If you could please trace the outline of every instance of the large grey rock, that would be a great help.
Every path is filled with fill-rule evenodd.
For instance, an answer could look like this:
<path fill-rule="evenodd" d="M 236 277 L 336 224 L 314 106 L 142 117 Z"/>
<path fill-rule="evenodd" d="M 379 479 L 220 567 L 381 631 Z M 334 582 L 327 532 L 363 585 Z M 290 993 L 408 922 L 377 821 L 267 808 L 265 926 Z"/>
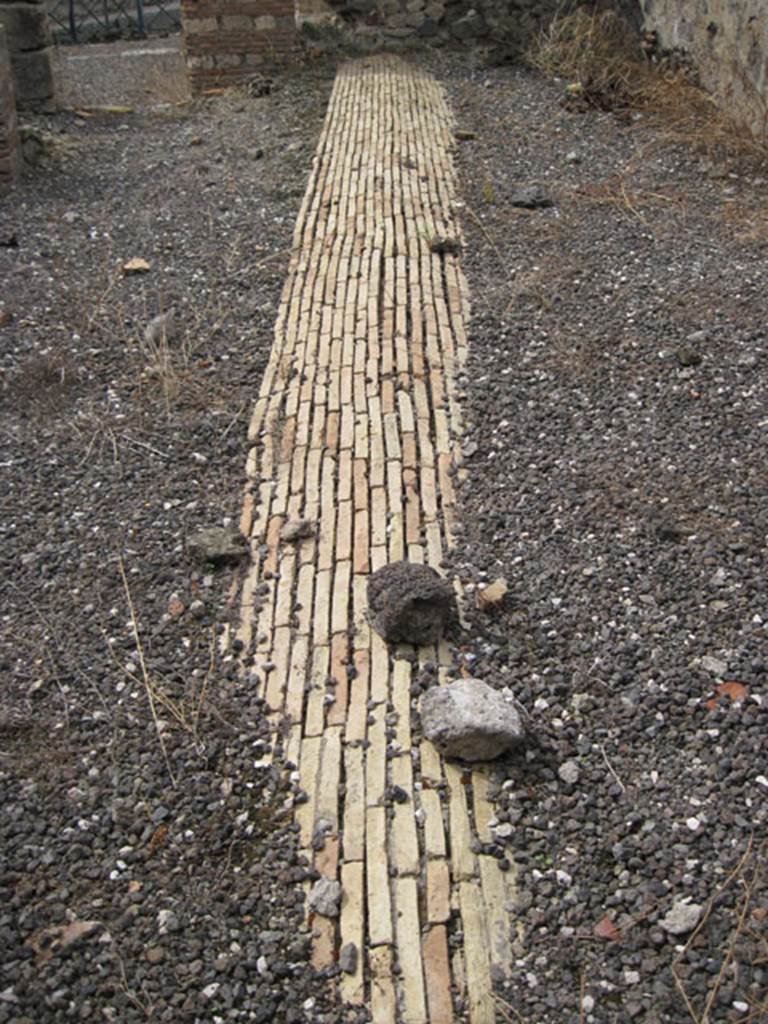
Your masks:
<path fill-rule="evenodd" d="M 388 643 L 434 644 L 438 642 L 446 625 L 456 613 L 455 596 L 452 585 L 429 566 L 401 561 L 384 566 L 371 575 L 368 585 L 368 599 L 373 625 Z"/>
<path fill-rule="evenodd" d="M 530 209 L 547 208 L 553 206 L 553 199 L 539 186 L 533 185 L 522 187 L 517 189 L 511 194 L 510 199 L 511 205 L 516 207 Z"/>
<path fill-rule="evenodd" d="M 188 540 L 188 549 L 191 556 L 199 562 L 217 566 L 230 564 L 236 564 L 247 555 L 247 543 L 245 538 L 236 527 L 212 527 L 200 531 Z"/>
<path fill-rule="evenodd" d="M 524 732 L 519 715 L 509 699 L 480 680 L 464 679 L 452 683 L 436 687 L 428 691 L 422 701 L 421 718 L 424 735 L 444 756 L 471 761 L 491 760 L 522 741 Z"/>

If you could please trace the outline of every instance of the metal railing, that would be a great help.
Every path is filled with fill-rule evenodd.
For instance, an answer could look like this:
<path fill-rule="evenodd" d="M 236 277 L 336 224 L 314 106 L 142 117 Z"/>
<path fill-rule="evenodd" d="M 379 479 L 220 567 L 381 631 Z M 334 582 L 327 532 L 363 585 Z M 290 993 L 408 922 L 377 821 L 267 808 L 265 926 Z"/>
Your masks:
<path fill-rule="evenodd" d="M 104 41 L 122 38 L 142 38 L 151 34 L 179 32 L 181 25 L 179 0 L 92 0 L 50 0 L 47 6 L 48 14 L 54 36 L 58 42 L 78 43 L 92 41 Z"/>

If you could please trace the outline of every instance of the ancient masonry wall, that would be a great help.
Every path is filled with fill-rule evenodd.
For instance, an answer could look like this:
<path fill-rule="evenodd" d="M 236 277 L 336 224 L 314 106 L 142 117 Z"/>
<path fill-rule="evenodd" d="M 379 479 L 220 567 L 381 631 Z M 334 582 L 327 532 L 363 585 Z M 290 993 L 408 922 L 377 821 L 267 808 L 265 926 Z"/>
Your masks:
<path fill-rule="evenodd" d="M 184 46 L 192 91 L 199 92 L 207 88 L 230 85 L 253 77 L 263 65 L 286 59 L 296 49 L 297 39 L 294 4 L 292 0 L 188 0 L 181 0 Z"/>
<path fill-rule="evenodd" d="M 377 0 L 217 0 L 182 0 L 183 29 L 188 70 L 195 91 L 252 77 L 259 67 L 273 60 L 282 60 L 306 47 L 324 50 L 368 49 L 375 50 L 414 43 L 453 43 L 504 48 L 508 52 L 523 48 L 533 33 L 573 0 Z"/>
<path fill-rule="evenodd" d="M 0 26 L 0 191 L 4 191 L 15 182 L 19 171 L 20 155 L 16 116 L 15 101 L 10 60 L 5 33 Z"/>
<path fill-rule="evenodd" d="M 56 90 L 54 52 L 47 14 L 42 2 L 32 2 L 26 0 L 0 0 L 0 27 L 5 29 L 13 74 L 16 102 L 20 110 L 36 110 L 48 107 L 55 101 Z"/>
<path fill-rule="evenodd" d="M 523 48 L 534 32 L 545 25 L 555 13 L 570 7 L 570 0 L 452 0 L 323 0 L 298 0 L 300 21 L 305 35 L 312 39 L 312 21 L 319 30 L 315 33 L 321 42 L 331 24 L 340 34 L 352 35 L 358 43 L 367 41 L 375 45 L 409 41 L 468 44 L 481 43 L 486 46 L 508 48 L 510 52 Z M 301 15 L 304 5 L 311 4 L 316 12 L 320 2 L 326 10 L 324 16 Z"/>
<path fill-rule="evenodd" d="M 768 134 L 768 3 L 764 0 L 642 0 L 646 31 L 656 31 L 661 49 L 683 52 L 691 58 L 698 71 L 703 86 L 712 92 L 722 107 L 749 127 L 757 136 L 764 137 Z"/>

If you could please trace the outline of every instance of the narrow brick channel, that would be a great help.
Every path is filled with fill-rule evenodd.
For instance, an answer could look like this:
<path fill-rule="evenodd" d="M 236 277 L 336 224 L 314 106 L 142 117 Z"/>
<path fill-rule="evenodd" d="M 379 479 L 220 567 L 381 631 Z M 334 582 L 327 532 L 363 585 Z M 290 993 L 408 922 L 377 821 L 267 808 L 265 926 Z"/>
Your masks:
<path fill-rule="evenodd" d="M 327 967 L 350 942 L 359 952 L 355 972 L 340 975 L 343 1001 L 369 1007 L 376 1024 L 446 1024 L 458 1020 L 489 1024 L 496 1020 L 491 978 L 511 965 L 509 904 L 515 881 L 494 858 L 474 852 L 491 838 L 487 775 L 481 768 L 469 773 L 442 761 L 432 745 L 411 735 L 412 682 L 429 662 L 444 680 L 452 658 L 447 646 L 389 651 L 366 620 L 367 575 L 384 564 L 405 558 L 439 567 L 450 545 L 455 512 L 453 472 L 459 463 L 460 414 L 453 383 L 466 351 L 468 294 L 457 251 L 434 251 L 433 238 L 459 239 L 455 216 L 452 119 L 441 90 L 427 74 L 400 59 L 380 56 L 348 63 L 339 71 L 294 237 L 294 248 L 275 330 L 275 342 L 251 424 L 250 483 L 241 526 L 252 539 L 253 565 L 243 587 L 239 638 L 253 658 L 286 758 L 297 765 L 308 800 L 297 809 L 302 845 L 320 873 L 343 887 L 340 918 L 313 916 L 314 963 Z M 317 524 L 316 531 L 295 541 L 280 540 L 284 524 L 301 518 Z"/>

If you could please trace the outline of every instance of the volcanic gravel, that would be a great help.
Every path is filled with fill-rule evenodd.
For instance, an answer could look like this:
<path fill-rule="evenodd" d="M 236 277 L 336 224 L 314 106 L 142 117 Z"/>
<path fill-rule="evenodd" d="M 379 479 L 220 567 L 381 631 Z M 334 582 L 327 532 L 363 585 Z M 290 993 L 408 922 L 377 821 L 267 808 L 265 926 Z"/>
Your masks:
<path fill-rule="evenodd" d="M 765 179 L 663 139 L 645 120 L 563 110 L 560 86 L 517 68 L 485 68 L 465 57 L 442 54 L 427 61 L 448 90 L 459 124 L 476 136 L 457 144 L 467 271 L 473 296 L 470 360 L 460 383 L 468 422 L 461 492 L 463 538 L 448 568 L 464 582 L 468 624 L 455 667 L 515 692 L 529 734 L 524 752 L 497 765 L 496 856 L 518 870 L 518 895 L 510 914 L 517 959 L 510 977 L 499 978 L 499 1020 L 683 1023 L 708 1008 L 710 1022 L 766 1020 L 768 902 L 762 885 L 768 782 L 766 747 L 766 607 L 768 302 L 764 270 L 768 247 Z M 72 111 L 32 121 L 46 155 L 0 208 L 0 350 L 3 493 L 0 739 L 0 1024 L 70 1021 L 357 1021 L 367 1014 L 333 1006 L 331 979 L 310 968 L 301 883 L 316 877 L 298 854 L 291 806 L 302 798 L 290 765 L 266 763 L 264 708 L 220 637 L 234 618 L 238 572 L 194 563 L 187 542 L 200 529 L 237 523 L 245 480 L 246 425 L 269 348 L 292 232 L 334 71 L 318 65 L 277 78 L 270 95 L 231 94 L 126 113 Z M 502 608 L 475 612 L 473 591 L 501 575 L 510 585 Z M 521 189 L 536 187 L 553 202 L 530 209 L 512 204 Z M 155 318 L 172 310 L 167 346 Z M 147 261 L 143 273 L 122 270 L 132 258 Z"/>
<path fill-rule="evenodd" d="M 560 102 L 564 89 L 516 68 L 455 72 L 447 82 L 458 124 L 476 135 L 458 144 L 467 273 L 473 302 L 469 358 L 461 385 L 466 421 L 459 549 L 449 565 L 465 584 L 471 637 L 459 667 L 514 692 L 528 718 L 528 754 L 497 769 L 497 854 L 517 864 L 519 893 L 513 912 L 517 958 L 511 978 L 500 982 L 502 1020 L 529 1021 L 768 1021 L 766 826 L 768 818 L 768 608 L 765 583 L 768 536 L 768 326 L 766 173 L 673 144 L 638 116 L 568 112 Z M 474 590 L 499 577 L 507 578 L 510 593 L 498 612 L 475 611 Z M 684 900 L 695 907 L 680 935 L 664 929 L 670 909 Z M 552 201 L 549 207 L 517 209 L 516 195 L 529 187 Z"/>
<path fill-rule="evenodd" d="M 264 763 L 266 724 L 252 676 L 235 671 L 236 641 L 227 653 L 218 644 L 232 614 L 237 571 L 196 562 L 188 542 L 199 530 L 238 521 L 245 482 L 246 426 L 269 349 L 292 233 L 334 73 L 328 68 L 282 78 L 267 97 L 238 92 L 181 106 L 163 105 L 122 114 L 88 110 L 26 120 L 46 152 L 0 209 L 0 348 L 3 493 L 0 739 L 0 1023 L 67 1021 L 354 1021 L 329 1004 L 330 981 L 312 970 L 301 883 L 317 876 L 298 852 L 292 805 L 301 797 L 290 765 Z M 117 102 L 120 83 L 108 76 L 79 102 Z M 123 272 L 130 259 L 146 260 L 145 272 Z"/>

